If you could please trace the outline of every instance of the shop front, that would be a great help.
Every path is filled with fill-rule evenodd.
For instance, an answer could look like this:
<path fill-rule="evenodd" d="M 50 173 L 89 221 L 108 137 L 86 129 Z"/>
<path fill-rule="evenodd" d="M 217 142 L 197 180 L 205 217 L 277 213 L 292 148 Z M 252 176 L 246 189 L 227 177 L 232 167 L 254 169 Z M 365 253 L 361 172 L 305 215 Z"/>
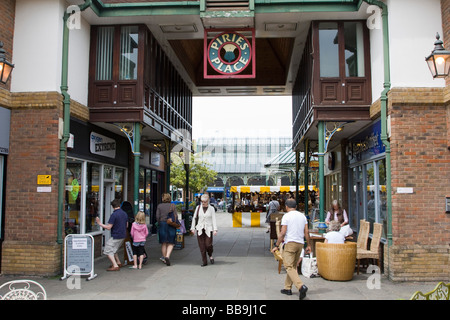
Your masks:
<path fill-rule="evenodd" d="M 65 234 L 91 234 L 94 238 L 95 256 L 99 256 L 104 243 L 109 238 L 110 232 L 104 232 L 95 222 L 95 217 L 100 217 L 102 223 L 107 223 L 112 212 L 112 208 L 110 204 L 113 199 L 119 199 L 123 201 L 127 199 L 128 163 L 129 146 L 127 140 L 120 136 L 93 125 L 72 119 L 71 124 L 71 131 L 75 132 L 68 144 L 68 150 L 65 181 L 64 228 Z"/>
<path fill-rule="evenodd" d="M 383 230 L 382 237 L 385 242 L 387 230 L 387 204 L 386 181 L 386 170 L 385 147 L 381 140 L 381 121 L 377 120 L 350 139 L 347 146 L 348 160 L 349 202 L 349 214 L 350 224 L 355 230 L 359 230 L 359 220 L 364 219 L 370 222 L 370 232 L 372 232 L 374 222 L 383 224 Z"/>
<path fill-rule="evenodd" d="M 10 121 L 10 110 L 0 107 L 0 272 L 1 270 L 1 258 L 2 248 L 1 244 L 3 240 L 4 234 L 4 204 L 5 198 L 4 194 L 6 177 L 6 159 L 9 152 Z"/>
<path fill-rule="evenodd" d="M 162 194 L 164 191 L 164 179 L 165 175 L 164 170 L 164 157 L 159 153 L 146 147 L 142 147 L 141 153 L 139 175 L 139 199 L 138 210 L 144 212 L 146 217 L 146 223 L 152 233 L 157 233 L 156 222 L 156 213 L 157 205 L 161 202 Z"/>

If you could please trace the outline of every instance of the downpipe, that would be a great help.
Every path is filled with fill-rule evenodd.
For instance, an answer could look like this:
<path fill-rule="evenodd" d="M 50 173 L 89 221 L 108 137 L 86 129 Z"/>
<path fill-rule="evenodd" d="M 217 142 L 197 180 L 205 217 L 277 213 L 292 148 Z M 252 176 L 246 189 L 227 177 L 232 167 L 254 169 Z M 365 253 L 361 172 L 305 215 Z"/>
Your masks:
<path fill-rule="evenodd" d="M 390 270 L 390 248 L 392 245 L 392 200 L 391 171 L 391 150 L 390 143 L 387 132 L 387 120 L 388 98 L 388 93 L 391 87 L 390 76 L 389 28 L 388 25 L 388 10 L 387 6 L 384 2 L 377 0 L 362 0 L 371 5 L 376 5 L 381 9 L 383 46 L 384 77 L 383 90 L 380 97 L 381 103 L 381 141 L 385 147 L 386 161 L 386 182 L 387 204 L 387 228 L 388 226 L 387 235 L 388 250 L 387 257 L 388 261 L 387 266 L 387 273 L 389 278 Z"/>

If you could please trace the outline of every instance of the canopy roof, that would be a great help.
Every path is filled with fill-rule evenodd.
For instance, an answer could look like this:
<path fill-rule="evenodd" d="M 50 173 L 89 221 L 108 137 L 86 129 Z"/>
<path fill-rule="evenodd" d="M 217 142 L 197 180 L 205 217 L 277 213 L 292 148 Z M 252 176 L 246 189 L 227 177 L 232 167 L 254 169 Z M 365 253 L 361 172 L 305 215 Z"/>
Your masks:
<path fill-rule="evenodd" d="M 296 190 L 296 186 L 231 186 L 230 188 L 230 192 L 255 193 L 260 193 L 281 192 L 295 192 Z M 317 190 L 316 186 L 311 185 L 307 188 L 311 191 L 317 191 Z M 303 191 L 305 190 L 305 186 L 301 185 L 300 187 L 299 185 L 299 191 Z"/>

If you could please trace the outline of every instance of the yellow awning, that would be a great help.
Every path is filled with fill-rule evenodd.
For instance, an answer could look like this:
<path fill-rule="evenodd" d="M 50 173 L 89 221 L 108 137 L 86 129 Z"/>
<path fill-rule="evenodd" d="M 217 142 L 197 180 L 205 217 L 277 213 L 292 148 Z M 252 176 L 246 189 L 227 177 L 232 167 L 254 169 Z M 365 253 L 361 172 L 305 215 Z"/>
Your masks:
<path fill-rule="evenodd" d="M 259 193 L 280 192 L 295 192 L 297 187 L 293 186 L 231 186 L 230 188 L 230 192 L 239 193 L 254 193 L 252 192 Z M 307 188 L 311 191 L 317 191 L 317 190 L 316 186 L 311 185 Z M 305 186 L 301 185 L 300 187 L 299 185 L 299 191 L 303 191 L 305 190 Z"/>

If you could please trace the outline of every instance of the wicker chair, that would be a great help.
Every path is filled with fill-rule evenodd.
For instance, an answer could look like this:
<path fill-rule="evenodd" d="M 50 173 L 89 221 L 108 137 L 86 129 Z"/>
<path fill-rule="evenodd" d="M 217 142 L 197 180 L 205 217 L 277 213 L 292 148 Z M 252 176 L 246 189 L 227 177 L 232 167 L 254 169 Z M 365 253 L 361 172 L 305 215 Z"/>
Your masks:
<path fill-rule="evenodd" d="M 344 281 L 348 281 L 352 279 L 355 268 L 357 245 L 355 242 L 347 242 L 343 244 L 335 244 L 318 242 L 316 245 L 316 254 L 318 270 L 321 277 L 329 280 Z"/>
<path fill-rule="evenodd" d="M 359 272 L 360 260 L 365 259 L 373 259 L 377 260 L 378 267 L 381 271 L 380 260 L 380 255 L 379 251 L 381 238 L 382 234 L 382 224 L 378 223 L 373 223 L 373 235 L 370 247 L 370 250 L 359 248 L 357 250 L 357 274 L 359 274 Z"/>
<path fill-rule="evenodd" d="M 361 220 L 360 221 L 360 228 L 358 233 L 357 244 L 357 248 L 360 249 L 367 250 L 367 246 L 369 234 L 370 224 L 369 222 L 363 219 Z"/>
<path fill-rule="evenodd" d="M 280 247 L 278 251 L 277 249 L 273 254 L 276 261 L 277 259 L 278 263 L 278 273 L 280 274 L 283 262 L 282 255 L 282 247 Z M 276 231 L 277 239 L 281 229 L 281 218 L 277 217 L 276 218 L 275 227 Z"/>

